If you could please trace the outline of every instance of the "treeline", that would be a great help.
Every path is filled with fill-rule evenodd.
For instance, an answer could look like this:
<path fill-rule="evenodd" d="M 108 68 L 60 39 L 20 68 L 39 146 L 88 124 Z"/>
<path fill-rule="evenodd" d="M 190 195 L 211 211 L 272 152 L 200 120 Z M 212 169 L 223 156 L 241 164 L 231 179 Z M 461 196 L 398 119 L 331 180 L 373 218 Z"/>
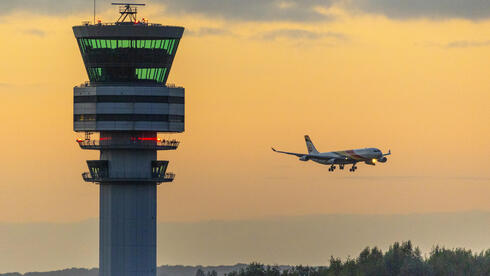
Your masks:
<path fill-rule="evenodd" d="M 490 250 L 477 254 L 473 254 L 471 250 L 459 249 L 451 250 L 439 247 L 435 247 L 426 258 L 422 257 L 421 253 L 418 247 L 413 247 L 412 243 L 409 241 L 401 243 L 394 243 L 384 254 L 379 248 L 366 248 L 361 252 L 357 258 L 350 258 L 344 261 L 338 258 L 331 257 L 329 265 L 324 267 L 318 267 L 298 266 L 287 269 L 282 269 L 276 266 L 267 266 L 257 263 L 252 263 L 248 267 L 243 268 L 238 271 L 226 274 L 228 276 L 461 276 L 490 276 Z M 198 276 L 215 276 L 216 274 L 211 272 L 199 274 L 198 270 Z"/>

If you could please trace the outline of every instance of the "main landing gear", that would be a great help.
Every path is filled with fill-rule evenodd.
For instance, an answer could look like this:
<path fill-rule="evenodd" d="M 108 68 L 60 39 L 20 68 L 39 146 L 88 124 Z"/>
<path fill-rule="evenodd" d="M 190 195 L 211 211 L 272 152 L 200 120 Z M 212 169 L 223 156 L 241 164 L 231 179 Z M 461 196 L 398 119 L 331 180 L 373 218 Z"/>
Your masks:
<path fill-rule="evenodd" d="M 354 164 L 349 170 L 352 172 L 356 171 L 357 170 L 357 166 Z M 336 167 L 335 165 L 331 165 L 328 170 L 331 172 L 335 171 Z M 344 164 L 339 164 L 339 169 L 342 170 L 346 167 L 345 166 Z"/>

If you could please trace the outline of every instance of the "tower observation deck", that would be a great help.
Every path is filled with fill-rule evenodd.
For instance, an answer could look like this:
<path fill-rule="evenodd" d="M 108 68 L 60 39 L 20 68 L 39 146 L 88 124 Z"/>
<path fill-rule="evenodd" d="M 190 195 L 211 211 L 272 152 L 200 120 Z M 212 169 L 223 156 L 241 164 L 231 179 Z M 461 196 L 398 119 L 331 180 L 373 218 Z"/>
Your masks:
<path fill-rule="evenodd" d="M 73 28 L 88 76 L 89 81 L 74 88 L 74 131 L 86 133 L 86 140 L 77 140 L 81 149 L 100 150 L 100 160 L 87 160 L 88 172 L 82 174 L 84 181 L 100 184 L 100 207 L 99 276 L 156 276 L 156 184 L 174 181 L 175 175 L 166 171 L 170 162 L 157 160 L 157 150 L 176 150 L 180 142 L 160 140 L 158 133 L 179 133 L 184 131 L 185 92 L 184 88 L 172 86 L 166 84 L 179 43 L 184 31 L 182 27 L 160 25 L 137 20 L 137 10 L 135 4 L 120 4 L 120 17 L 116 23 L 105 24 L 101 23 L 80 25 Z M 99 133 L 99 140 L 92 140 L 90 134 L 95 132 Z"/>

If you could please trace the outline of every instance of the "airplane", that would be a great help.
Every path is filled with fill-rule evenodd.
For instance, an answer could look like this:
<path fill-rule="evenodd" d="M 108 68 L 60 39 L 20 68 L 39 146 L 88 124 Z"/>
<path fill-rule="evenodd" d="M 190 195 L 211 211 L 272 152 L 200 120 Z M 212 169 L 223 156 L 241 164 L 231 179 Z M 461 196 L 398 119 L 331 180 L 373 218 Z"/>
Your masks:
<path fill-rule="evenodd" d="M 356 163 L 362 162 L 374 166 L 378 162 L 383 163 L 387 162 L 387 156 L 392 154 L 390 149 L 388 153 L 384 154 L 378 148 L 368 148 L 351 150 L 327 152 L 323 153 L 318 152 L 308 135 L 305 135 L 305 139 L 308 152 L 307 154 L 279 151 L 274 148 L 271 148 L 274 152 L 297 156 L 299 160 L 305 162 L 311 160 L 320 164 L 326 165 L 330 165 L 329 171 L 332 172 L 336 169 L 336 165 L 339 165 L 339 169 L 343 170 L 345 165 L 352 164 L 350 171 L 354 173 L 357 169 Z"/>

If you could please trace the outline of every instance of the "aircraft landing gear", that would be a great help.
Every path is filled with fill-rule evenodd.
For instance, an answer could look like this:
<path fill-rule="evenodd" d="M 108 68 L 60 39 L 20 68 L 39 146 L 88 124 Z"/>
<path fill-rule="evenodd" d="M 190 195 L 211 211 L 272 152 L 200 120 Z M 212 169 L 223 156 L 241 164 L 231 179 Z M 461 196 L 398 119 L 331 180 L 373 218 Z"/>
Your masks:
<path fill-rule="evenodd" d="M 344 169 L 344 164 L 340 164 L 342 165 L 339 165 L 339 169 L 342 170 Z"/>
<path fill-rule="evenodd" d="M 333 164 L 329 169 L 330 172 L 333 172 L 336 168 L 335 164 L 334 166 Z"/>
<path fill-rule="evenodd" d="M 355 172 L 357 170 L 357 166 L 355 164 L 351 167 L 350 171 L 352 172 Z"/>

